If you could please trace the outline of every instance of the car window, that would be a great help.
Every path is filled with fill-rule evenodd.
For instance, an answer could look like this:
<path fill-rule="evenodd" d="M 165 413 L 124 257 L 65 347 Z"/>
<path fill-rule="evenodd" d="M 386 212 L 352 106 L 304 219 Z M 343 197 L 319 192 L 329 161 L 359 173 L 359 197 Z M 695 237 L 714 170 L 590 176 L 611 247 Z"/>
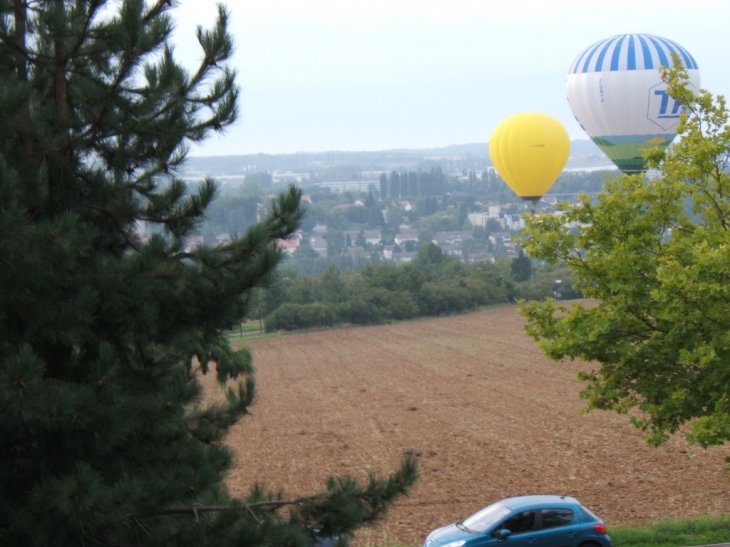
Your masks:
<path fill-rule="evenodd" d="M 518 534 L 533 531 L 535 527 L 535 511 L 525 511 L 511 517 L 505 521 L 495 530 L 494 535 L 496 535 L 500 530 L 504 529 L 508 530 L 513 534 Z"/>
<path fill-rule="evenodd" d="M 573 511 L 570 509 L 542 509 L 542 528 L 545 529 L 568 525 L 573 521 L 574 517 Z"/>
<path fill-rule="evenodd" d="M 497 502 L 481 510 L 464 520 L 462 524 L 470 533 L 479 533 L 483 532 L 496 523 L 505 516 L 510 513 L 510 509 L 501 502 Z"/>
<path fill-rule="evenodd" d="M 590 510 L 586 507 L 581 505 L 581 509 L 593 520 L 601 522 L 600 521 L 600 520 L 598 516 L 597 516 Z"/>

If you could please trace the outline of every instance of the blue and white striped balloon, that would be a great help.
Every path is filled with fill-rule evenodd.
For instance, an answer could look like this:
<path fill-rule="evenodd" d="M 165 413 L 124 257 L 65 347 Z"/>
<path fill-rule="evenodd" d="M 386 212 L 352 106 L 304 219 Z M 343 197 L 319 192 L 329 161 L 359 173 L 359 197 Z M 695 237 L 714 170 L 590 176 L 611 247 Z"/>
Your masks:
<path fill-rule="evenodd" d="M 566 93 L 569 105 L 576 119 L 585 131 L 622 171 L 633 172 L 646 170 L 646 163 L 642 156 L 647 149 L 656 146 L 665 147 L 675 138 L 682 106 L 667 94 L 667 86 L 660 78 L 659 67 L 672 65 L 672 53 L 677 54 L 688 73 L 690 87 L 699 92 L 700 81 L 698 65 L 690 53 L 673 40 L 649 34 L 621 34 L 599 41 L 582 51 L 571 64 L 566 81 Z"/>

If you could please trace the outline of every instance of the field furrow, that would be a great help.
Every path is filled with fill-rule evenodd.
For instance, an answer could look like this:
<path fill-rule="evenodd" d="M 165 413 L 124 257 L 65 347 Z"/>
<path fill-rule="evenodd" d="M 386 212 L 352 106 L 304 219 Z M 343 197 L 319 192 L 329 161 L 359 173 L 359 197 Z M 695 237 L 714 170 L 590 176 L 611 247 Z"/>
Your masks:
<path fill-rule="evenodd" d="M 512 305 L 465 315 L 378 327 L 342 329 L 250 341 L 257 373 L 258 394 L 252 415 L 238 424 L 228 439 L 236 454 L 236 465 L 228 482 L 233 493 L 244 494 L 255 481 L 292 495 L 317 492 L 329 474 L 351 474 L 364 479 L 369 469 L 384 473 L 394 470 L 406 452 L 419 456 L 422 478 L 409 497 L 398 503 L 380 525 L 357 536 L 355 545 L 375 545 L 391 539 L 418 546 L 431 529 L 464 517 L 496 499 L 519 494 L 552 493 L 573 495 L 595 510 L 610 524 L 641 523 L 681 516 L 726 512 L 730 506 L 730 486 L 723 468 L 728 449 L 688 447 L 680 436 L 658 449 L 648 448 L 627 418 L 600 411 L 582 417 L 576 373 L 587 364 L 548 361 L 524 331 L 524 323 Z"/>

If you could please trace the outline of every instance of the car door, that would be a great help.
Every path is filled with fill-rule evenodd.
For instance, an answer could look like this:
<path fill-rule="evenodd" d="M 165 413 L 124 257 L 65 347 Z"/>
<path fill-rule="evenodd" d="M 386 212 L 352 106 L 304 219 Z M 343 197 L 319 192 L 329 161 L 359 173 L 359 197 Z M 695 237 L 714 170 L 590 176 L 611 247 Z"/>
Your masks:
<path fill-rule="evenodd" d="M 573 510 L 569 508 L 547 508 L 541 510 L 538 516 L 538 532 L 536 533 L 539 547 L 573 547 L 577 546 L 580 539 L 580 533 L 581 529 L 580 524 L 576 522 L 576 516 Z"/>
<path fill-rule="evenodd" d="M 497 545 L 507 547 L 538 547 L 537 538 L 537 523 L 538 511 L 534 510 L 526 510 L 509 517 L 495 528 L 489 535 L 489 545 Z M 501 541 L 498 538 L 502 530 L 509 530 L 510 534 Z"/>

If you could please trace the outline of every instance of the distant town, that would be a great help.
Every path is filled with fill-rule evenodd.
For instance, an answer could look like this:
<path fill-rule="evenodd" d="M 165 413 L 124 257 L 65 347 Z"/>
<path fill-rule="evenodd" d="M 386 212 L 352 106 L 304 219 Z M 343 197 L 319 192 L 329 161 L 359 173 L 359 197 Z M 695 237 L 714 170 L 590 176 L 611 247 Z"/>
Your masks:
<path fill-rule="evenodd" d="M 409 262 L 424 243 L 433 242 L 447 254 L 466 262 L 494 261 L 501 256 L 518 256 L 510 237 L 524 226 L 522 215 L 528 208 L 500 178 L 488 157 L 486 142 L 422 150 L 395 150 L 372 152 L 330 152 L 266 155 L 190 157 L 180 175 L 189 186 L 200 184 L 206 177 L 214 179 L 220 187 L 220 195 L 209 209 L 199 234 L 187 243 L 191 247 L 201 243 L 216 244 L 224 242 L 234 234 L 240 234 L 262 217 L 274 195 L 293 183 L 301 188 L 308 212 L 301 228 L 293 239 L 279 242 L 280 248 L 293 259 L 300 255 L 322 258 L 314 274 L 333 263 L 342 270 L 356 269 L 366 263 Z M 615 167 L 591 140 L 578 140 L 571 143 L 571 153 L 566 169 L 538 205 L 539 210 L 548 210 L 561 200 L 571 201 L 579 193 L 597 193 L 606 177 L 617 174 Z"/>

